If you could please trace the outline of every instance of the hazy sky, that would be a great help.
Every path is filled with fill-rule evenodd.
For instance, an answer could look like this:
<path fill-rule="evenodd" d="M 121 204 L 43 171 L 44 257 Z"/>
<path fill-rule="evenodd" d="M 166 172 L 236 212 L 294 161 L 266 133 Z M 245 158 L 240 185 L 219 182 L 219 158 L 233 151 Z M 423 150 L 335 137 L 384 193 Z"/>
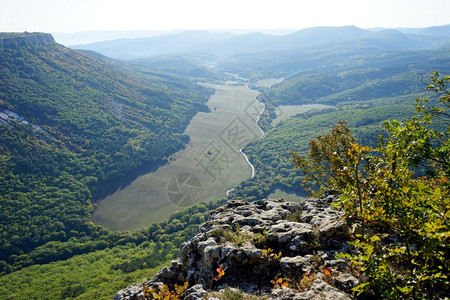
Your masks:
<path fill-rule="evenodd" d="M 183 29 L 298 29 L 317 26 L 332 26 L 355 25 L 362 28 L 385 27 L 422 27 L 450 24 L 450 0 L 270 0 L 119 0 L 0 0 L 0 31 L 32 31 L 55 32 L 72 32 L 94 30 L 160 30 Z"/>

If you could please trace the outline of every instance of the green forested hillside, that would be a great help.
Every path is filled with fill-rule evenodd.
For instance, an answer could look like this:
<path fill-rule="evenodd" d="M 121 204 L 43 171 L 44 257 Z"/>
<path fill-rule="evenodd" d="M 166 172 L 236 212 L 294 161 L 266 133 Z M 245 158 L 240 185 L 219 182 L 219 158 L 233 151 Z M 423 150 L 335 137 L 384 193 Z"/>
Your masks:
<path fill-rule="evenodd" d="M 221 71 L 239 74 L 239 76 L 252 79 L 273 78 L 283 78 L 290 79 L 304 75 L 325 73 L 332 74 L 363 69 L 413 66 L 418 65 L 427 69 L 427 74 L 435 68 L 448 67 L 445 63 L 449 56 L 448 47 L 436 48 L 430 43 L 427 48 L 422 50 L 412 49 L 404 49 L 401 44 L 384 47 L 379 45 L 375 42 L 371 45 L 352 40 L 332 43 L 309 45 L 302 46 L 297 44 L 298 49 L 286 51 L 273 50 L 269 51 L 259 51 L 255 53 L 242 54 L 229 57 L 215 66 Z"/>
<path fill-rule="evenodd" d="M 349 55 L 351 50 L 347 49 L 348 56 L 334 58 L 332 62 L 337 64 L 319 72 L 321 64 L 316 65 L 316 70 L 305 70 L 292 74 L 286 80 L 267 89 L 261 89 L 264 93 L 259 97 L 266 105 L 266 110 L 260 120 L 260 125 L 268 132 L 264 139 L 257 141 L 244 150 L 248 155 L 256 170 L 256 177 L 244 182 L 232 192 L 234 196 L 256 198 L 264 197 L 278 188 L 302 194 L 303 190 L 300 186 L 301 179 L 298 172 L 292 169 L 289 151 L 306 151 L 309 141 L 318 135 L 327 132 L 341 120 L 346 121 L 361 142 L 371 144 L 377 141 L 377 136 L 383 133 L 382 121 L 393 119 L 403 120 L 414 114 L 413 100 L 425 94 L 426 81 L 433 68 L 444 73 L 450 72 L 450 55 L 439 51 L 408 52 L 404 57 L 391 52 L 361 55 Z M 282 113 L 284 105 L 298 105 L 318 103 L 337 106 L 334 112 L 327 111 L 306 113 L 283 122 L 274 128 L 270 124 L 278 107 Z M 332 59 L 333 49 L 328 49 L 322 60 Z M 373 67 L 378 58 L 380 67 Z M 417 57 L 423 57 L 424 61 L 419 61 Z M 360 59 L 360 65 L 353 64 Z"/>
<path fill-rule="evenodd" d="M 305 194 L 301 184 L 302 179 L 299 172 L 293 169 L 291 160 L 290 151 L 304 153 L 308 147 L 308 142 L 318 135 L 326 133 L 341 120 L 346 122 L 361 143 L 373 146 L 378 140 L 378 136 L 384 134 L 383 122 L 387 120 L 405 120 L 415 114 L 414 99 L 420 96 L 432 98 L 436 95 L 424 92 L 428 75 L 419 75 L 419 68 L 412 71 L 411 66 L 400 65 L 394 68 L 386 68 L 348 71 L 335 75 L 331 74 L 311 74 L 288 80 L 266 90 L 260 98 L 266 103 L 267 113 L 261 117 L 262 125 L 268 131 L 264 138 L 255 142 L 244 149 L 256 171 L 255 177 L 243 182 L 232 192 L 231 197 L 240 197 L 244 199 L 258 199 L 267 196 L 276 189 L 299 194 Z M 310 103 L 319 103 L 335 105 L 335 109 L 329 109 L 321 111 L 313 111 L 294 116 L 272 128 L 270 122 L 277 108 L 273 105 L 296 105 Z M 441 65 L 439 69 L 447 70 L 450 66 L 448 58 L 445 64 Z M 441 126 L 438 122 L 434 122 L 433 126 Z"/>
<path fill-rule="evenodd" d="M 165 56 L 149 57 L 147 58 L 137 59 L 130 61 L 134 66 L 136 68 L 140 69 L 144 68 L 148 73 L 148 70 L 155 70 L 159 72 L 167 72 L 181 76 L 189 76 L 201 81 L 220 82 L 232 77 L 225 75 L 214 68 L 205 66 L 196 59 L 191 58 L 187 55 L 167 55 Z"/>
<path fill-rule="evenodd" d="M 184 241 L 193 236 L 199 224 L 205 221 L 205 217 L 208 213 L 208 207 L 204 205 L 195 205 L 182 212 L 175 213 L 166 221 L 159 224 L 154 224 L 148 228 L 132 233 L 126 232 L 120 233 L 97 227 L 90 236 L 86 235 L 80 238 L 72 237 L 66 242 L 53 241 L 37 248 L 27 255 L 22 255 L 17 261 L 13 268 L 18 268 L 17 263 L 31 266 L 0 276 L 0 299 L 110 299 L 119 290 L 135 282 L 140 282 L 153 276 L 163 265 L 167 265 L 178 256 L 178 250 Z"/>
<path fill-rule="evenodd" d="M 156 245 L 152 243 L 138 245 L 130 244 L 80 255 L 67 260 L 44 265 L 35 265 L 4 276 L 0 278 L 0 299 L 97 299 L 111 299 L 115 292 L 134 282 L 140 282 L 153 275 L 166 263 L 165 259 L 156 261 L 157 263 L 145 268 L 126 272 L 117 267 L 122 263 L 130 260 L 146 256 L 150 253 L 159 258 L 154 251 Z"/>
<path fill-rule="evenodd" d="M 65 241 L 100 235 L 103 229 L 95 226 L 90 220 L 92 196 L 106 180 L 125 175 L 136 169 L 158 164 L 188 141 L 188 137 L 182 134 L 191 119 L 196 113 L 208 109 L 204 104 L 210 94 L 210 90 L 174 77 L 171 82 L 153 75 L 151 80 L 129 73 L 88 56 L 56 44 L 48 34 L 44 40 L 36 34 L 0 35 L 0 141 L 0 272 L 19 268 L 40 260 L 39 251 L 29 256 L 36 247 L 52 241 Z M 46 253 L 47 257 L 41 261 L 56 260 Z"/>
<path fill-rule="evenodd" d="M 232 197 L 240 197 L 246 199 L 259 199 L 267 196 L 276 189 L 300 194 L 304 194 L 301 184 L 302 177 L 299 172 L 294 169 L 290 158 L 290 151 L 302 153 L 308 149 L 308 142 L 320 134 L 324 134 L 337 124 L 338 120 L 345 120 L 360 141 L 373 145 L 376 141 L 378 135 L 383 133 L 383 121 L 390 119 L 406 119 L 414 113 L 414 105 L 395 105 L 369 108 L 363 109 L 347 108 L 331 111 L 305 113 L 291 118 L 279 124 L 266 134 L 264 138 L 257 141 L 244 149 L 250 160 L 255 167 L 256 171 L 255 177 L 242 183 L 232 193 Z"/>
<path fill-rule="evenodd" d="M 415 99 L 419 93 L 422 93 L 426 84 L 422 82 L 422 76 L 427 76 L 434 70 L 450 71 L 449 60 L 450 62 L 450 56 L 445 59 L 437 59 L 438 63 L 432 62 L 427 63 L 403 64 L 388 67 L 355 69 L 337 73 L 323 72 L 318 73 L 314 72 L 289 79 L 275 86 L 266 93 L 276 103 L 283 105 L 295 105 L 311 103 L 319 103 L 335 105 L 339 103 L 344 104 L 350 104 L 361 103 L 375 105 L 393 104 L 392 97 L 405 97 L 403 100 L 399 98 L 395 99 L 396 103 L 401 103 L 405 101 L 404 99 Z M 383 98 L 392 98 L 388 101 L 383 101 Z"/>
<path fill-rule="evenodd" d="M 27 45 L 23 47 L 4 47 L 0 49 L 2 58 L 0 95 L 2 107 L 7 108 L 26 118 L 30 122 L 44 128 L 72 151 L 77 152 L 87 151 L 90 156 L 95 156 L 99 153 L 111 154 L 101 158 L 104 162 L 102 168 L 105 177 L 111 177 L 128 168 L 138 166 L 145 156 L 147 161 L 155 161 L 179 146 L 186 139 L 175 134 L 180 134 L 197 111 L 207 109 L 203 106 L 208 94 L 203 87 L 180 81 L 169 83 L 156 79 L 150 81 L 131 75 L 90 57 L 68 49 L 55 43 L 50 43 L 44 46 Z"/>

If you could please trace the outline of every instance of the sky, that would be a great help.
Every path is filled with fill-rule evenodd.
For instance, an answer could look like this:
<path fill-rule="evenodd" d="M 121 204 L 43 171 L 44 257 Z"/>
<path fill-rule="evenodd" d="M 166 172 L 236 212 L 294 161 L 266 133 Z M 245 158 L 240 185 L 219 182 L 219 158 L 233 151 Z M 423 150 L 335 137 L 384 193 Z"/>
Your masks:
<path fill-rule="evenodd" d="M 119 0 L 0 0 L 0 32 L 29 31 L 69 33 L 84 31 L 109 30 L 155 30 L 164 31 L 182 29 L 300 29 L 318 26 L 338 26 L 353 25 L 363 28 L 388 27 L 425 27 L 450 24 L 450 0 L 277 0 Z"/>

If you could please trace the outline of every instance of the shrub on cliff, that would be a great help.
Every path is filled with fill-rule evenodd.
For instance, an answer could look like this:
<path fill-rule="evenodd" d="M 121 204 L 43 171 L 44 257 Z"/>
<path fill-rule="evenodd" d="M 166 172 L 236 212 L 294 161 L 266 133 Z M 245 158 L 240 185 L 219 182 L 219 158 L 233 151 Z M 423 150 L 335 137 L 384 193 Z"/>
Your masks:
<path fill-rule="evenodd" d="M 439 94 L 439 100 L 421 99 L 416 100 L 417 115 L 402 123 L 395 120 L 385 122 L 386 137 L 380 136 L 378 146 L 373 148 L 359 144 L 343 121 L 327 135 L 318 137 L 310 143 L 309 153 L 306 158 L 292 152 L 292 162 L 306 174 L 306 180 L 314 180 L 325 189 L 337 189 L 341 191 L 341 200 L 338 205 L 344 209 L 347 218 L 358 227 L 353 244 L 357 247 L 354 255 L 346 254 L 345 257 L 351 260 L 354 272 L 360 276 L 361 284 L 355 288 L 358 294 L 381 296 L 387 299 L 428 299 L 449 296 L 450 247 L 450 184 L 448 180 L 450 169 L 450 147 L 448 138 L 450 134 L 449 117 L 448 113 L 450 96 L 447 87 L 450 81 L 450 76 L 441 77 L 436 71 L 431 77 L 431 84 L 425 89 L 434 91 Z"/>

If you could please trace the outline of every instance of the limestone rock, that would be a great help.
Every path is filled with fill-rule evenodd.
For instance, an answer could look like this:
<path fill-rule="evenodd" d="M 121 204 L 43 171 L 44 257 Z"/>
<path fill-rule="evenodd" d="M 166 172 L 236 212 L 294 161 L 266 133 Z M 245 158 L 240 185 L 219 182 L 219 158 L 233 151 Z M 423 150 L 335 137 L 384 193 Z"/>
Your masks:
<path fill-rule="evenodd" d="M 343 291 L 350 292 L 351 289 L 359 284 L 359 280 L 349 273 L 343 272 L 338 275 L 335 279 L 335 283 L 336 287 Z"/>
<path fill-rule="evenodd" d="M 144 293 L 142 290 L 142 286 L 141 286 L 137 284 L 133 284 L 125 289 L 120 291 L 115 295 L 113 299 L 116 300 L 145 300 Z"/>
<path fill-rule="evenodd" d="M 203 287 L 201 284 L 197 284 L 187 289 L 185 293 L 185 300 L 195 300 L 202 299 L 207 293 L 207 292 Z"/>
<path fill-rule="evenodd" d="M 312 255 L 305 255 L 307 256 L 286 257 L 282 257 L 280 262 L 283 273 L 286 277 L 288 277 L 293 278 L 291 277 L 298 278 L 300 274 L 301 275 L 305 273 L 309 273 L 311 271 L 312 267 L 313 258 Z"/>
<path fill-rule="evenodd" d="M 292 299 L 297 300 L 317 299 L 318 300 L 326 299 L 333 300 L 348 300 L 353 299 L 349 296 L 336 288 L 325 282 L 319 279 L 316 279 L 310 289 L 307 290 L 307 291 L 296 294 Z"/>
<path fill-rule="evenodd" d="M 265 199 L 249 203 L 238 200 L 231 200 L 224 205 L 210 212 L 208 220 L 199 227 L 195 236 L 181 246 L 179 260 L 173 261 L 170 267 L 165 267 L 144 285 L 152 287 L 165 283 L 171 287 L 175 284 L 182 284 L 188 280 L 190 288 L 186 292 L 185 299 L 201 299 L 210 289 L 215 290 L 226 287 L 237 288 L 246 293 L 267 295 L 272 299 L 325 299 L 350 299 L 346 292 L 358 283 L 357 279 L 346 272 L 347 266 L 346 261 L 335 259 L 335 251 L 347 251 L 350 246 L 345 242 L 349 235 L 349 229 L 340 211 L 331 208 L 330 204 L 338 199 L 336 195 L 329 194 L 321 199 L 312 198 L 306 199 L 300 204 L 287 202 L 279 199 Z M 295 290 L 294 287 L 273 288 L 272 280 L 281 277 L 299 281 L 305 273 L 317 275 L 311 287 L 305 291 Z M 114 299 L 138 299 L 143 295 L 141 286 L 134 285 L 117 293 Z M 334 287 L 323 280 L 322 268 L 331 267 L 338 273 L 333 279 Z M 226 274 L 218 279 L 216 269 L 222 266 Z M 295 212 L 300 216 L 293 221 L 288 216 Z"/>

